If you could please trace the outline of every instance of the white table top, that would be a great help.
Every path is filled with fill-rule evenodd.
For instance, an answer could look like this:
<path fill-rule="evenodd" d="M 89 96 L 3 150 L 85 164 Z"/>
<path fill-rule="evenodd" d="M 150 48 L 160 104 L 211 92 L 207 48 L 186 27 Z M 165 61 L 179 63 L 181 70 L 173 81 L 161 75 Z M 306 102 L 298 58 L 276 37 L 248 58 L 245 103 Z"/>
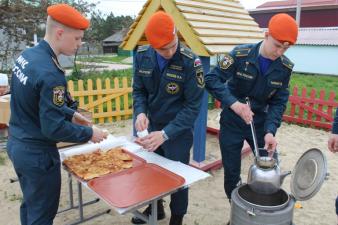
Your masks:
<path fill-rule="evenodd" d="M 60 150 L 60 156 L 61 160 L 72 155 L 80 154 L 84 153 L 91 152 L 98 149 L 105 150 L 119 146 L 121 146 L 125 149 L 146 160 L 147 163 L 153 163 L 162 167 L 178 175 L 179 175 L 185 179 L 184 187 L 189 186 L 198 181 L 206 178 L 210 176 L 209 174 L 197 169 L 190 166 L 177 161 L 173 161 L 165 158 L 155 153 L 146 151 L 139 145 L 132 142 L 126 137 L 116 137 L 109 135 L 107 139 L 97 144 L 91 143 L 75 146 L 64 148 Z M 154 199 L 150 199 L 147 201 L 138 203 L 138 204 L 125 208 L 119 208 L 109 205 L 116 210 L 120 214 L 124 214 L 133 211 L 154 200 L 159 199 L 171 193 L 163 193 L 163 195 L 158 196 Z M 84 181 L 81 181 L 84 186 L 91 190 Z"/>

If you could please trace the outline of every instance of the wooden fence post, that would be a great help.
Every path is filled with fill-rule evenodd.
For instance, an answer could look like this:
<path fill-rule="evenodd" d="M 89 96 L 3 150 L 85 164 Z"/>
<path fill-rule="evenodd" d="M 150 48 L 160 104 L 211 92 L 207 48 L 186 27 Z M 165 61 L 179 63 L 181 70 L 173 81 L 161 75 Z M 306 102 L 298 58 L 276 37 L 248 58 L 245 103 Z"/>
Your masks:
<path fill-rule="evenodd" d="M 106 78 L 105 81 L 105 88 L 106 90 L 110 90 L 111 88 L 111 80 L 108 78 Z M 113 110 L 112 109 L 112 103 L 111 101 L 107 101 L 107 112 L 108 114 L 112 114 Z M 111 116 L 108 117 L 108 122 L 112 123 L 111 122 L 113 121 L 113 117 Z M 116 88 L 115 86 L 114 88 Z"/>
<path fill-rule="evenodd" d="M 311 126 L 315 125 L 314 124 L 312 121 L 313 121 L 313 117 L 312 119 L 313 114 L 312 111 L 308 111 L 308 115 L 307 117 L 309 121 L 311 121 Z M 310 99 L 315 99 L 316 95 L 316 90 L 314 89 L 312 89 L 310 95 Z M 313 101 L 309 103 L 309 107 L 314 108 L 314 103 Z"/>
<path fill-rule="evenodd" d="M 127 115 L 126 113 L 129 109 L 129 93 L 132 93 L 130 92 L 125 92 L 125 94 L 123 96 L 123 110 L 125 117 L 124 115 L 124 119 L 127 119 Z M 122 80 L 122 87 L 123 89 L 127 89 L 128 87 L 128 82 L 126 77 L 123 77 Z"/>
<path fill-rule="evenodd" d="M 87 82 L 87 91 L 88 101 L 87 110 L 88 110 L 92 108 L 93 108 L 94 111 L 93 105 L 94 101 L 94 94 L 93 83 L 92 79 L 88 79 Z"/>
<path fill-rule="evenodd" d="M 115 98 L 115 105 L 116 109 L 114 110 L 120 115 L 116 116 L 116 120 L 119 121 L 121 120 L 121 115 L 120 117 L 121 111 L 121 106 L 120 97 L 116 97 L 118 98 Z M 119 81 L 119 79 L 118 78 L 114 78 L 114 89 L 116 90 L 120 90 Z"/>

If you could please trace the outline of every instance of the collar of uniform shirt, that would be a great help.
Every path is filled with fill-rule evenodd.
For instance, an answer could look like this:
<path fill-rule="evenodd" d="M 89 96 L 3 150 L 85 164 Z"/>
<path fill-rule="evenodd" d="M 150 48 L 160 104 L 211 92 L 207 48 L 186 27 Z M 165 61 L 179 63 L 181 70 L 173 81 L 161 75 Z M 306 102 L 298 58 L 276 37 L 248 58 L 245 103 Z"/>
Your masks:
<path fill-rule="evenodd" d="M 176 51 L 174 55 L 173 55 L 171 59 L 166 59 L 160 55 L 154 50 L 156 56 L 156 60 L 159 66 L 161 73 L 162 73 L 164 69 L 168 64 L 168 63 L 176 60 L 177 59 L 179 60 L 180 43 L 181 42 L 178 42 Z"/>
<path fill-rule="evenodd" d="M 50 45 L 46 40 L 43 40 L 38 43 L 44 47 L 48 48 L 49 51 L 53 58 L 54 57 L 57 61 L 57 57 L 54 51 Z"/>
<path fill-rule="evenodd" d="M 166 59 L 156 52 L 156 56 L 157 62 L 161 72 L 162 73 L 164 69 L 167 65 L 169 61 L 169 60 Z"/>

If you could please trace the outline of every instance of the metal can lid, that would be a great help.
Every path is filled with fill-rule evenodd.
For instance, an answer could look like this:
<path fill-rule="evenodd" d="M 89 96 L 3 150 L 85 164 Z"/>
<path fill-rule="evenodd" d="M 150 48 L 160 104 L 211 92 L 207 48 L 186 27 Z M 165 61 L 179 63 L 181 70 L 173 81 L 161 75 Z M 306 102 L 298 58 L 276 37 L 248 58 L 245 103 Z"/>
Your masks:
<path fill-rule="evenodd" d="M 293 195 L 296 199 L 300 201 L 304 201 L 309 199 L 313 197 L 320 189 L 326 177 L 327 173 L 327 161 L 325 156 L 319 149 L 313 148 L 306 151 L 299 159 L 296 164 L 295 168 L 293 169 L 290 186 L 291 186 L 291 191 Z"/>

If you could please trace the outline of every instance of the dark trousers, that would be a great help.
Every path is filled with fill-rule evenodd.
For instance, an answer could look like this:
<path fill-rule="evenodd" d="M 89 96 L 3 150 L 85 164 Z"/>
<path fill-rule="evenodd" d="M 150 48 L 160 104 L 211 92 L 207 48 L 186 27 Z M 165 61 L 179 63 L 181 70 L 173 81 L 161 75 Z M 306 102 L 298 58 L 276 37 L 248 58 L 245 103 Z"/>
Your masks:
<path fill-rule="evenodd" d="M 22 225 L 52 225 L 58 208 L 60 195 L 61 181 L 60 160 L 58 151 L 56 147 L 55 148 L 39 146 L 32 146 L 9 138 L 7 149 L 9 157 L 13 164 L 16 174 L 17 174 L 23 195 L 23 200 L 20 209 L 20 217 Z"/>
<path fill-rule="evenodd" d="M 224 186 L 225 192 L 228 198 L 231 199 L 231 193 L 237 186 L 241 180 L 240 176 L 241 166 L 241 152 L 243 145 L 244 139 L 248 142 L 251 148 L 254 149 L 254 145 L 250 125 L 246 124 L 241 118 L 229 109 L 224 109 L 221 115 L 220 126 L 220 132 L 219 137 L 221 153 L 222 157 L 222 161 L 224 169 Z M 262 113 L 261 115 L 255 114 L 254 118 L 254 122 L 256 130 L 256 135 L 259 148 L 263 148 L 265 144 L 264 139 L 265 134 L 264 130 L 265 114 Z M 261 149 L 260 156 L 267 156 L 267 151 Z"/>
<path fill-rule="evenodd" d="M 190 150 L 192 146 L 193 141 L 193 137 L 192 130 L 187 130 L 181 134 L 177 137 L 171 140 L 171 138 L 164 143 L 154 152 L 171 160 L 179 161 L 185 164 L 189 164 L 190 156 Z M 174 215 L 182 215 L 186 214 L 188 205 L 188 188 L 179 191 L 171 195 L 171 200 L 170 205 L 171 213 Z M 160 130 L 164 127 L 160 126 L 152 125 L 152 130 Z"/>

